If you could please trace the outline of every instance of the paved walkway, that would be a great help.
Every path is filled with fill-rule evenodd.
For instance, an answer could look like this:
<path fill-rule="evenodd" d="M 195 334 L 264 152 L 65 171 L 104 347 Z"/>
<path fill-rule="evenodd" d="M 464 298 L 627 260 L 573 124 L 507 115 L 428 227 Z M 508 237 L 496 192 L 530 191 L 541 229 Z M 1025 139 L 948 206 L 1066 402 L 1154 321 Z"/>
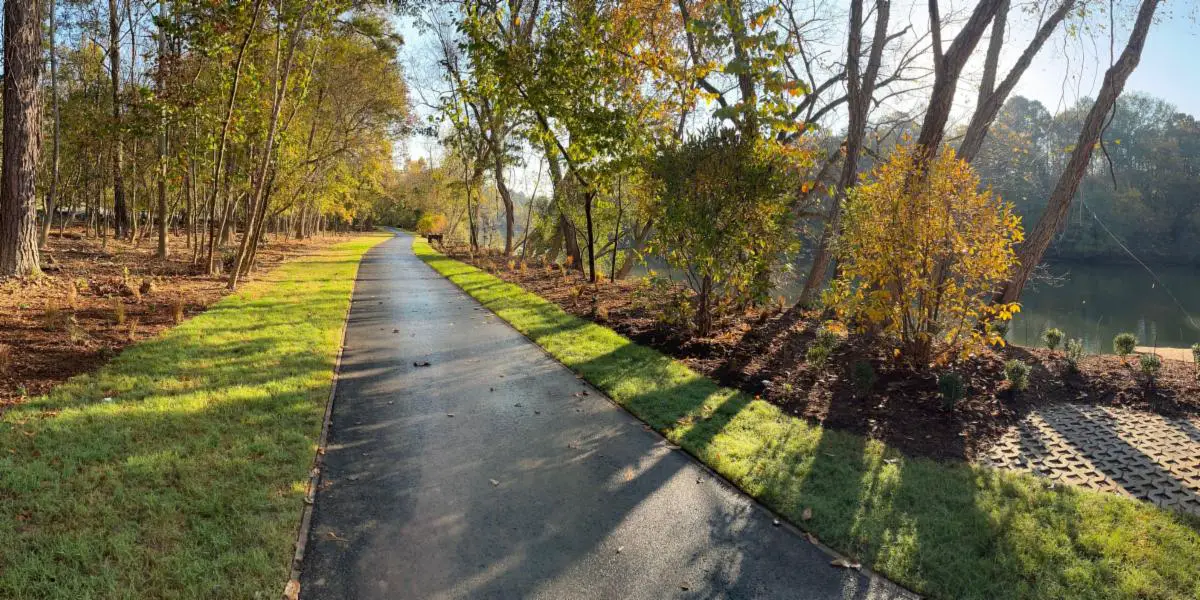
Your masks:
<path fill-rule="evenodd" d="M 1171 419 L 1151 413 L 1117 408 L 1065 404 L 1033 412 L 994 446 L 983 462 L 992 466 L 1029 471 L 1063 483 L 1125 495 L 1149 501 L 1161 507 L 1200 514 L 1200 419 Z"/>
<path fill-rule="evenodd" d="M 904 597 L 890 582 L 829 565 L 832 557 L 785 526 L 774 526 L 771 515 L 667 444 L 411 254 L 411 238 L 400 236 L 373 249 L 364 259 L 354 297 L 321 488 L 318 493 L 302 578 L 301 597 L 309 600 L 371 598 L 726 598 L 851 599 Z"/>

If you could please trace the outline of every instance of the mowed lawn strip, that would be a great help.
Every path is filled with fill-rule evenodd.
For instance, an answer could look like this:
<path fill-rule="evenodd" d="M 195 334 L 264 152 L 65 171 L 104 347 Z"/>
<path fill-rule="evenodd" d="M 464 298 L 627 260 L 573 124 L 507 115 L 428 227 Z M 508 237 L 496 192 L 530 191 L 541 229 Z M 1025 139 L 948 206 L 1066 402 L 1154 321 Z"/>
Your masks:
<path fill-rule="evenodd" d="M 161 336 L 129 347 L 98 372 L 73 378 L 46 396 L 8 410 L 0 423 L 0 598 L 268 598 L 277 596 L 287 578 L 306 484 L 359 261 L 364 252 L 390 235 L 366 235 L 284 265 Z"/>
<path fill-rule="evenodd" d="M 1033 476 L 906 457 L 879 442 L 823 428 L 786 414 L 772 404 L 720 386 L 657 351 L 637 345 L 607 328 L 570 315 L 552 303 L 474 267 L 446 257 L 418 239 L 413 248 L 419 257 L 622 405 L 740 487 L 832 547 L 853 556 L 884 575 L 923 594 L 941 599 L 1070 598 L 1200 598 L 1200 520 L 1120 497 L 1053 485 Z"/>

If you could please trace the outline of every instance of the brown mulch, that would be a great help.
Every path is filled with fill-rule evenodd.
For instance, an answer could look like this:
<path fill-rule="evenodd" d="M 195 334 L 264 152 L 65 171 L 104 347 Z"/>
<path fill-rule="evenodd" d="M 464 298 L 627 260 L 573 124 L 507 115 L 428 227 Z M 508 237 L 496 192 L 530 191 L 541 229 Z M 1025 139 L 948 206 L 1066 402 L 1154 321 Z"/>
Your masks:
<path fill-rule="evenodd" d="M 797 309 L 753 311 L 721 319 L 710 338 L 695 338 L 679 327 L 663 324 L 639 298 L 639 281 L 602 282 L 593 289 L 579 274 L 539 265 L 522 269 L 499 257 L 481 257 L 450 250 L 456 259 L 468 261 L 555 303 L 574 315 L 598 321 L 636 342 L 653 347 L 724 384 L 761 397 L 793 413 L 829 427 L 877 438 L 911 455 L 941 459 L 974 460 L 1030 411 L 1045 405 L 1068 402 L 1125 407 L 1172 416 L 1200 414 L 1200 383 L 1194 363 L 1164 359 L 1161 371 L 1152 383 L 1140 373 L 1135 355 L 1127 361 L 1106 354 L 1083 358 L 1077 372 L 1070 369 L 1063 355 L 1045 349 L 1008 346 L 939 370 L 952 370 L 963 376 L 967 387 L 966 397 L 950 408 L 939 397 L 936 370 L 920 373 L 899 365 L 888 356 L 891 347 L 860 335 L 850 335 L 834 352 L 823 368 L 813 368 L 804 359 L 821 321 L 818 314 Z M 1012 394 L 1004 377 L 1004 361 L 1016 358 L 1032 366 L 1028 391 Z M 878 380 L 868 393 L 858 395 L 851 384 L 851 366 L 862 359 L 872 362 Z"/>
<path fill-rule="evenodd" d="M 147 239 L 136 245 L 110 238 L 105 246 L 99 239 L 83 237 L 82 230 L 67 230 L 65 237 L 53 232 L 41 256 L 45 275 L 39 278 L 0 280 L 0 413 L 4 407 L 47 392 L 50 388 L 74 375 L 94 370 L 132 343 L 155 335 L 176 323 L 177 308 L 183 318 L 196 315 L 228 293 L 224 276 L 211 277 L 203 273 L 203 265 L 191 265 L 192 252 L 181 237 L 170 237 L 168 260 L 155 260 L 155 240 Z M 257 269 L 251 278 L 288 259 L 307 254 L 345 238 L 330 235 L 301 241 L 271 238 L 259 249 Z M 124 308 L 124 324 L 117 325 L 117 302 Z"/>

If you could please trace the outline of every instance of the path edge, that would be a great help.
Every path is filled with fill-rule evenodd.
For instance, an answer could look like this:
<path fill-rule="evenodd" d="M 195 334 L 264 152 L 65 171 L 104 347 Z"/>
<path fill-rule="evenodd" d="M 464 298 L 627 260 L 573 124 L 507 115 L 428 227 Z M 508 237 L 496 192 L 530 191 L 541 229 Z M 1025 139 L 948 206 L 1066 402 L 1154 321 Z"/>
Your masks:
<path fill-rule="evenodd" d="M 330 391 L 325 406 L 321 429 L 309 472 L 309 478 L 304 498 L 304 506 L 299 524 L 288 578 L 281 595 L 282 600 L 298 600 L 300 591 L 300 582 L 301 568 L 306 553 L 317 489 L 320 482 L 333 409 L 348 332 L 348 323 L 354 307 L 354 298 L 357 290 L 358 278 L 362 263 L 368 252 L 384 242 L 380 242 L 363 253 L 355 266 L 354 279 L 346 312 L 342 325 L 338 348 L 332 371 Z M 396 233 L 388 231 L 394 239 Z"/>
<path fill-rule="evenodd" d="M 785 529 L 797 537 L 800 542 L 808 543 L 831 558 L 831 569 L 838 560 L 856 562 L 853 558 L 827 545 L 814 535 L 764 503 L 757 497 L 744 490 L 687 449 L 677 446 L 643 418 L 611 398 L 606 392 L 590 381 L 581 373 L 565 364 L 548 350 L 494 311 L 456 282 L 436 269 L 420 255 L 415 255 L 430 271 L 453 285 L 482 308 L 490 312 L 503 324 L 524 338 L 549 359 L 574 374 L 578 380 L 595 391 L 597 395 L 612 406 L 643 424 L 648 432 L 658 437 L 672 449 L 683 452 L 696 467 L 707 473 L 718 485 L 722 485 L 748 501 L 754 509 L 760 511 L 772 519 L 772 525 Z M 925 596 L 885 576 L 866 565 L 861 564 L 856 568 L 849 569 L 864 576 L 868 581 L 867 592 L 872 599 L 873 586 L 880 586 L 882 592 L 907 600 L 923 600 Z M 430 246 L 441 257 L 478 269 L 472 265 L 457 260 Z M 518 285 L 523 290 L 547 302 L 554 303 Z M 414 234 L 414 242 L 418 241 Z"/>

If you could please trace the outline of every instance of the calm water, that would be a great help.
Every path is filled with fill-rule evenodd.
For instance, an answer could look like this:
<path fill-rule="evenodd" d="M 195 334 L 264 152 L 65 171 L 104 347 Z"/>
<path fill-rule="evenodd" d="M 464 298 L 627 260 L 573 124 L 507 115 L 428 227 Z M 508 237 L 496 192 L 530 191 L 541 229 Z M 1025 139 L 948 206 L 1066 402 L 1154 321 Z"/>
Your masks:
<path fill-rule="evenodd" d="M 1043 284 L 1027 290 L 1022 300 L 1023 310 L 1014 322 L 1009 335 L 1011 342 L 1030 345 L 1040 344 L 1040 334 L 1045 328 L 1058 327 L 1069 338 L 1082 338 L 1089 352 L 1112 352 L 1111 341 L 1117 333 L 1130 332 L 1138 336 L 1140 345 L 1187 348 L 1200 341 L 1200 267 L 1154 267 L 1161 285 L 1144 269 L 1136 265 L 1098 266 L 1056 264 L 1051 266 L 1051 272 L 1064 277 L 1063 285 L 1051 286 Z M 1196 323 L 1190 321 L 1187 312 L 1195 317 Z"/>
<path fill-rule="evenodd" d="M 1158 284 L 1146 270 L 1137 265 L 1114 265 L 1094 266 L 1075 264 L 1054 264 L 1049 271 L 1061 280 L 1054 285 L 1042 283 L 1027 288 L 1022 299 L 1022 313 L 1013 321 L 1008 338 L 1011 342 L 1023 345 L 1040 345 L 1041 331 L 1057 326 L 1069 338 L 1081 338 L 1089 353 L 1112 352 L 1111 339 L 1120 332 L 1133 332 L 1141 345 L 1186 348 L 1200 341 L 1200 267 L 1153 267 L 1163 285 Z M 797 266 L 798 276 L 784 279 L 776 293 L 793 300 L 798 296 L 803 283 L 797 280 L 807 269 Z M 663 277 L 673 274 L 661 261 L 651 259 L 650 266 Z M 645 276 L 646 268 L 638 266 L 632 276 Z M 1185 310 L 1195 317 L 1196 323 L 1191 324 Z"/>

